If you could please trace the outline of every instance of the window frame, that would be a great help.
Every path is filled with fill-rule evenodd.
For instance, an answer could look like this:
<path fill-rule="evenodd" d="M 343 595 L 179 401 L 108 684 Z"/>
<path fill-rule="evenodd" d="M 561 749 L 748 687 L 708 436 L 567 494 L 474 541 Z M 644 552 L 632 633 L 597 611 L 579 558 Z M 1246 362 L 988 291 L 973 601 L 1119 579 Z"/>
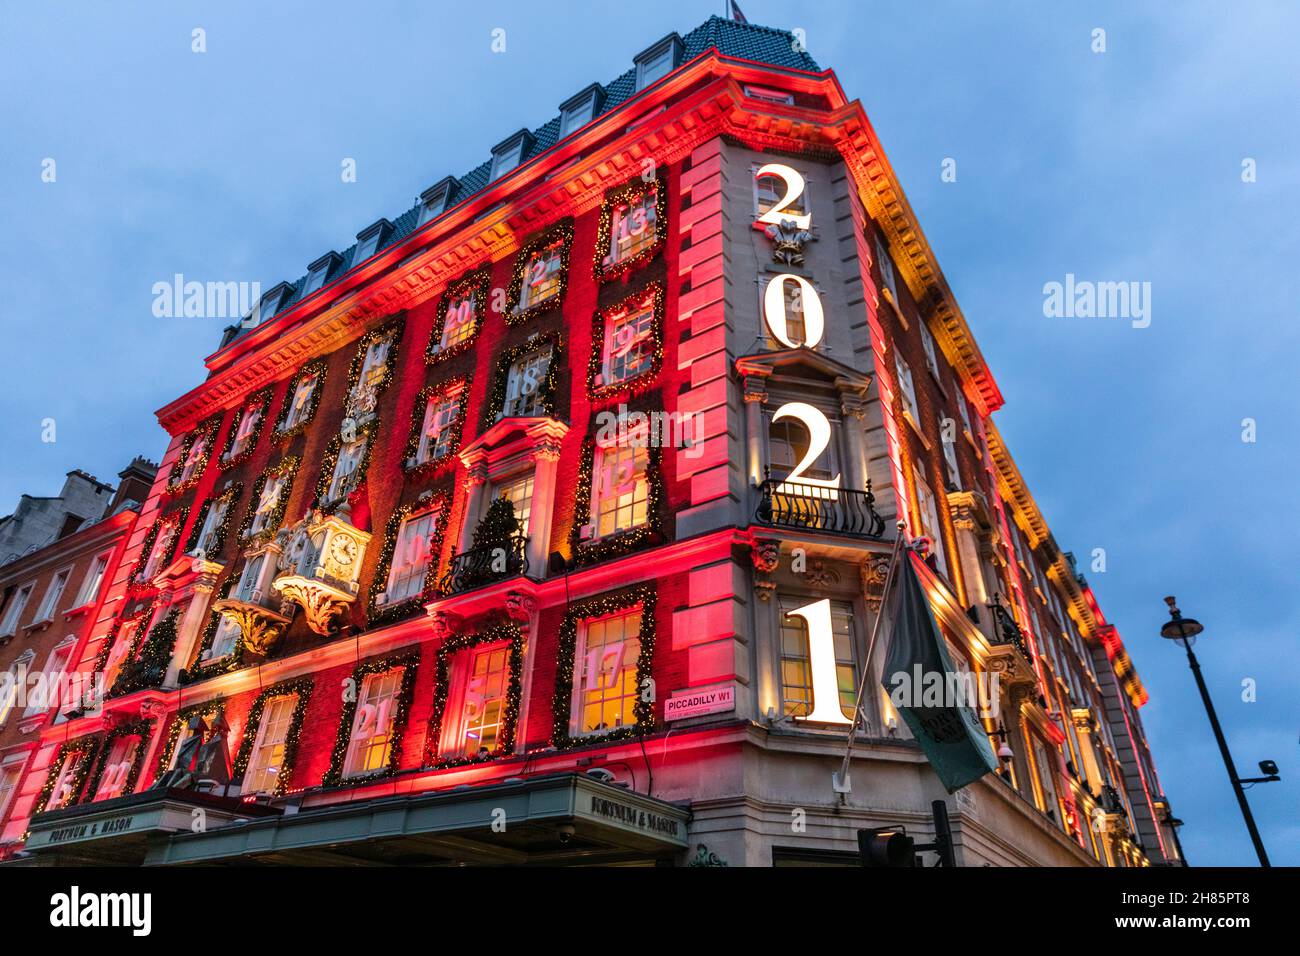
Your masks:
<path fill-rule="evenodd" d="M 97 599 L 112 559 L 113 552 L 111 548 L 98 554 L 92 559 L 81 585 L 78 590 L 73 610 L 90 607 Z"/>
<path fill-rule="evenodd" d="M 16 634 L 21 626 L 21 621 L 35 587 L 36 581 L 31 581 L 18 587 L 5 610 L 3 617 L 0 617 L 0 636 L 8 637 Z"/>
<path fill-rule="evenodd" d="M 33 625 L 48 623 L 52 622 L 58 613 L 58 605 L 62 600 L 75 565 L 69 564 L 58 571 L 51 577 L 37 611 Z"/>

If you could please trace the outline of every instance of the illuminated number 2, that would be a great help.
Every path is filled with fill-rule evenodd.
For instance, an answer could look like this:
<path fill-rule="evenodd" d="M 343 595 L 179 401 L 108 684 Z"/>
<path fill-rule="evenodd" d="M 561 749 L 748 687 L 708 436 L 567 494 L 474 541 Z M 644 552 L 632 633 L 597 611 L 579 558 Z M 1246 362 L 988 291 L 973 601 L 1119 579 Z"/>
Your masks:
<path fill-rule="evenodd" d="M 806 230 L 811 226 L 811 213 L 783 215 L 783 211 L 802 196 L 805 186 L 805 181 L 801 174 L 792 168 L 782 164 L 766 164 L 758 169 L 755 174 L 756 179 L 766 176 L 773 176 L 781 179 L 785 186 L 785 194 L 767 211 L 761 214 L 757 219 L 758 223 L 778 225 L 784 220 L 793 221 L 798 228 Z"/>
<path fill-rule="evenodd" d="M 777 495 L 810 496 L 810 487 L 824 489 L 823 494 L 811 493 L 816 497 L 828 500 L 837 500 L 837 490 L 840 485 L 840 474 L 826 480 L 807 477 L 803 474 L 829 446 L 831 429 L 825 414 L 815 407 L 801 402 L 791 402 L 780 407 L 771 418 L 773 423 L 785 418 L 793 418 L 799 421 L 809 432 L 809 445 L 806 453 L 776 490 Z"/>
<path fill-rule="evenodd" d="M 775 275 L 769 282 L 764 293 L 764 315 L 766 323 L 774 338 L 788 348 L 808 347 L 813 348 L 821 342 L 824 331 L 824 311 L 816 290 L 806 278 L 790 273 Z M 804 329 L 804 341 L 798 344 L 790 338 L 788 317 L 786 309 L 785 286 L 786 281 L 795 282 L 797 299 L 801 307 Z"/>
<path fill-rule="evenodd" d="M 839 690 L 830 603 L 829 599 L 823 599 L 811 604 L 786 612 L 788 617 L 801 617 L 806 624 L 809 650 L 808 657 L 812 680 L 812 710 L 799 719 L 824 723 L 847 725 L 854 722 L 844 716 L 840 704 Z"/>

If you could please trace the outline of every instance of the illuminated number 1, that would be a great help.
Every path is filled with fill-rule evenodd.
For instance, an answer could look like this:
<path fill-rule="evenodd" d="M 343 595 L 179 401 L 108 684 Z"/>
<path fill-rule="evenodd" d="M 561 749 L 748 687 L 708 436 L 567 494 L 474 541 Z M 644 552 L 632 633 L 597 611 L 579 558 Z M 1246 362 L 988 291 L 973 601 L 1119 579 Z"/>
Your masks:
<path fill-rule="evenodd" d="M 840 705 L 838 681 L 830 605 L 828 598 L 787 612 L 787 616 L 803 618 L 808 632 L 809 662 L 812 679 L 812 711 L 798 719 L 831 724 L 849 725 L 854 722 L 844 716 Z"/>

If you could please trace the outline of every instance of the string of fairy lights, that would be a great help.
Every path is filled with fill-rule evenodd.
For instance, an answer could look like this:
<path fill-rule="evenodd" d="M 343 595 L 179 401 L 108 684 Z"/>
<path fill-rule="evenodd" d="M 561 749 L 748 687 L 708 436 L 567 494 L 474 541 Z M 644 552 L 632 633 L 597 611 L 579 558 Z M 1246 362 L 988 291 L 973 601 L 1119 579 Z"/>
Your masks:
<path fill-rule="evenodd" d="M 647 487 L 646 523 L 592 540 L 584 541 L 581 536 L 581 530 L 591 512 L 591 500 L 596 444 L 594 437 L 589 436 L 584 442 L 581 450 L 576 491 L 574 517 L 569 538 L 571 552 L 577 564 L 584 565 L 626 555 L 646 546 L 663 541 L 665 520 L 664 512 L 665 492 L 661 466 L 661 449 L 652 445 L 646 448 L 645 480 Z"/>
<path fill-rule="evenodd" d="M 200 543 L 199 539 L 211 508 L 224 507 L 221 519 L 213 529 L 212 545 L 202 556 L 208 560 L 215 560 L 222 552 L 233 517 L 235 506 L 242 491 L 242 484 L 235 480 L 226 485 L 219 494 L 211 497 L 204 502 L 196 516 L 184 548 L 185 553 L 193 553 Z"/>
<path fill-rule="evenodd" d="M 214 415 L 197 425 L 183 440 L 165 491 L 166 495 L 175 496 L 193 487 L 198 483 L 211 456 L 213 443 L 220 423 L 220 415 Z M 182 480 L 183 470 L 182 466 L 187 460 L 195 442 L 201 439 L 205 442 L 202 455 L 195 461 L 190 475 Z"/>
<path fill-rule="evenodd" d="M 152 587 L 152 582 L 140 578 L 148 563 L 158 535 L 164 527 L 173 532 L 169 544 L 158 563 L 157 569 L 165 568 L 173 559 L 180 543 L 180 531 L 184 526 L 191 508 L 187 505 L 158 518 L 146 533 L 138 559 L 132 570 L 128 580 L 128 590 L 139 591 Z"/>
<path fill-rule="evenodd" d="M 107 692 L 107 697 L 119 697 L 135 691 L 156 685 L 161 682 L 170 663 L 178 634 L 178 621 L 182 610 L 178 607 L 173 607 L 152 626 L 138 653 L 129 655 L 112 686 Z"/>
<path fill-rule="evenodd" d="M 472 347 L 481 329 L 490 291 L 490 270 L 485 268 L 472 272 L 449 283 L 439 303 L 437 314 L 426 353 L 426 362 L 430 365 L 438 364 L 467 351 Z M 472 329 L 458 341 L 445 348 L 440 348 L 448 316 L 450 303 L 462 301 L 469 296 L 473 304 L 471 312 Z"/>
<path fill-rule="evenodd" d="M 139 740 L 132 758 L 132 762 L 122 787 L 116 796 L 124 796 L 133 793 L 144 764 L 147 749 L 145 745 L 152 727 L 152 721 L 143 718 L 120 724 L 108 731 L 100 748 L 100 757 L 85 789 L 84 794 L 92 797 L 98 792 L 103 775 L 113 751 L 115 742 L 124 737 L 137 736 Z"/>
<path fill-rule="evenodd" d="M 485 405 L 485 424 L 494 424 L 504 412 L 511 369 L 519 359 L 531 352 L 549 346 L 551 354 L 546 373 L 538 387 L 538 402 L 547 415 L 555 417 L 559 390 L 560 366 L 562 362 L 562 336 L 558 331 L 536 333 L 523 343 L 503 350 L 495 362 L 491 389 Z"/>
<path fill-rule="evenodd" d="M 596 312 L 593 319 L 592 346 L 588 368 L 587 385 L 587 397 L 594 402 L 618 395 L 631 395 L 644 391 L 654 382 L 662 368 L 664 356 L 664 321 L 665 295 L 662 283 L 655 282 L 621 301 Z M 643 308 L 648 304 L 653 308 L 650 330 L 651 356 L 647 369 L 628 379 L 605 383 L 597 382 L 603 372 L 604 358 L 603 345 L 605 341 L 609 322 L 620 315 Z"/>
<path fill-rule="evenodd" d="M 667 191 L 661 174 L 648 180 L 635 179 L 607 191 L 600 215 L 593 258 L 593 275 L 598 282 L 606 282 L 619 278 L 647 264 L 664 248 L 667 231 Z M 635 254 L 609 263 L 605 261 L 611 242 L 615 214 L 622 205 L 629 209 L 644 204 L 647 196 L 652 193 L 654 197 L 655 225 L 655 237 Z"/>
<path fill-rule="evenodd" d="M 240 542 L 261 541 L 270 540 L 277 532 L 287 509 L 291 488 L 301 462 L 300 457 L 293 455 L 287 455 L 278 462 L 265 468 L 254 485 L 254 493 L 251 497 L 238 536 Z M 257 504 L 268 482 L 283 478 L 283 485 L 274 507 L 266 522 L 265 527 L 255 535 L 250 534 L 257 512 Z"/>
<path fill-rule="evenodd" d="M 468 406 L 472 376 L 462 375 L 440 383 L 426 386 L 418 395 L 413 409 L 411 425 L 402 457 L 403 469 L 413 479 L 426 479 L 444 467 L 454 463 L 456 453 L 460 448 Z M 422 438 L 426 413 L 431 404 L 442 399 L 459 388 L 456 399 L 457 407 L 455 418 L 445 426 L 448 431 L 446 449 L 442 453 L 423 462 L 418 461 L 418 453 Z"/>

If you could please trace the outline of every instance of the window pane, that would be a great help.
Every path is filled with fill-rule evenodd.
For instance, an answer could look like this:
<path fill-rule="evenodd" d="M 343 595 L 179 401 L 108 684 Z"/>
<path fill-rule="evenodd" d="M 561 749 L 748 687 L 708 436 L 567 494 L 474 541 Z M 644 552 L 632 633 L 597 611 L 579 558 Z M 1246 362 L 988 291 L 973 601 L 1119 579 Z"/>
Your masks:
<path fill-rule="evenodd" d="M 641 609 L 637 608 L 619 615 L 584 623 L 578 658 L 574 665 L 576 680 L 575 715 L 576 733 L 590 734 L 636 723 L 634 710 L 637 698 L 637 662 L 640 652 L 639 632 Z"/>

